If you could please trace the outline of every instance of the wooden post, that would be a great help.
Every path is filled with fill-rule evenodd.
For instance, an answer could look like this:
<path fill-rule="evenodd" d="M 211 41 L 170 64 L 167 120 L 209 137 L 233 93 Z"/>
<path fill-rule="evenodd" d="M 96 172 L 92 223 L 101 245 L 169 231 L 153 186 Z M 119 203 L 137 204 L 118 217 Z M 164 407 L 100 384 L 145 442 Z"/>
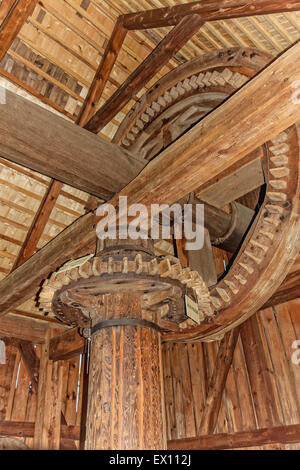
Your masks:
<path fill-rule="evenodd" d="M 106 450 L 111 449 L 166 449 L 166 437 L 161 358 L 160 333 L 154 328 L 127 325 L 109 327 L 100 329 L 92 335 L 89 380 L 89 396 L 87 424 L 86 449 Z M 141 319 L 142 314 L 140 297 L 134 293 L 124 292 L 105 296 L 105 316 L 106 320 L 126 319 L 130 318 Z"/>

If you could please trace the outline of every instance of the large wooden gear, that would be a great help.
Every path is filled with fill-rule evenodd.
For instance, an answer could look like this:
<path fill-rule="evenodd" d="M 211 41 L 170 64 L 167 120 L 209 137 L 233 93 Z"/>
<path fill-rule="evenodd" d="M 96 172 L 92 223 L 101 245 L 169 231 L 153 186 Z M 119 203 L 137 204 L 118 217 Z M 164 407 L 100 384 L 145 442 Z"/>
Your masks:
<path fill-rule="evenodd" d="M 179 262 L 152 258 L 140 253 L 131 258 L 125 255 L 96 257 L 88 261 L 82 266 L 66 273 L 55 273 L 45 283 L 40 296 L 41 307 L 51 309 L 61 320 L 73 325 L 87 326 L 91 306 L 89 299 L 82 305 L 83 289 L 88 294 L 98 289 L 100 295 L 121 288 L 122 283 L 139 286 L 145 303 L 160 309 L 159 313 L 175 323 L 163 336 L 164 340 L 177 341 L 214 340 L 244 321 L 264 304 L 282 282 L 300 249 L 299 192 L 299 137 L 296 125 L 281 133 L 261 147 L 261 157 L 265 175 L 264 197 L 259 210 L 245 238 L 228 271 L 209 292 L 198 273 L 182 268 Z M 272 60 L 271 56 L 255 49 L 233 48 L 229 50 L 211 52 L 182 65 L 165 76 L 148 91 L 136 104 L 121 124 L 113 141 L 140 159 L 148 162 L 241 87 Z M 189 294 L 198 303 L 201 325 L 197 324 L 178 313 L 171 314 L 178 300 L 183 298 L 185 292 L 182 286 L 189 290 Z M 154 292 L 170 290 L 166 296 L 168 309 L 148 299 L 152 281 Z M 78 309 L 77 297 L 81 299 Z"/>
<path fill-rule="evenodd" d="M 266 185 L 264 198 L 259 211 L 247 235 L 228 272 L 210 291 L 215 313 L 209 322 L 190 328 L 190 320 L 180 325 L 180 330 L 164 335 L 165 340 L 181 341 L 217 339 L 222 334 L 241 323 L 258 310 L 270 297 L 286 276 L 300 248 L 299 196 L 299 137 L 296 124 L 278 135 L 261 147 L 262 159 L 264 161 Z M 169 73 L 153 86 L 139 101 L 123 121 L 113 141 L 133 153 L 136 158 L 150 160 L 202 118 L 234 93 L 271 61 L 273 56 L 251 48 L 231 48 L 230 50 L 216 51 L 204 55 L 180 66 Z"/>

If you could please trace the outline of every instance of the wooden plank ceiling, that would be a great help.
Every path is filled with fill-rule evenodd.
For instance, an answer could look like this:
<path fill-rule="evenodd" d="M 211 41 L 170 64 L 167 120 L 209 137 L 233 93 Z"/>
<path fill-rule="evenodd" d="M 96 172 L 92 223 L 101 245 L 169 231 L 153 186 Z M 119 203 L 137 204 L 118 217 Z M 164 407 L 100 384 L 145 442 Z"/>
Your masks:
<path fill-rule="evenodd" d="M 0 82 L 13 91 L 47 108 L 71 121 L 78 122 L 80 111 L 119 15 L 138 11 L 189 3 L 181 0 L 44 0 L 37 3 L 33 11 L 19 31 L 11 46 L 0 62 Z M 111 141 L 123 118 L 138 98 L 161 77 L 178 65 L 209 51 L 238 46 L 256 47 L 277 56 L 300 38 L 300 11 L 288 13 L 209 22 L 202 27 L 150 81 L 98 134 Z M 53 181 L 46 177 L 0 158 L 0 281 L 19 263 L 22 246 L 43 199 Z M 128 32 L 98 105 L 99 109 L 166 35 L 172 27 Z M 90 202 L 89 195 L 63 184 L 36 248 L 39 249 L 85 212 L 87 206 Z M 32 299 L 12 313 L 40 315 Z M 0 0 L 0 34 L 4 24 L 11 1 Z"/>

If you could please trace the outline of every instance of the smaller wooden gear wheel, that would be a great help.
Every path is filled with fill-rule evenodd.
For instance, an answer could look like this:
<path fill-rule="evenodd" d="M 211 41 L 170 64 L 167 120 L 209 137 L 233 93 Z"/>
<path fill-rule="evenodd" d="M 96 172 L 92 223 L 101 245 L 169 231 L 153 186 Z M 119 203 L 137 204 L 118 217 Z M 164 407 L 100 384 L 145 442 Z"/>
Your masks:
<path fill-rule="evenodd" d="M 214 313 L 208 289 L 197 271 L 192 271 L 188 268 L 182 268 L 178 259 L 173 257 L 168 258 L 162 257 L 157 258 L 149 247 L 151 240 L 139 240 L 139 246 L 131 245 L 124 246 L 117 242 L 116 246 L 103 248 L 96 256 L 85 260 L 78 267 L 64 268 L 54 273 L 45 282 L 39 297 L 40 306 L 47 311 L 51 309 L 55 316 L 65 323 L 87 329 L 96 316 L 98 321 L 104 318 L 104 310 L 101 314 L 101 307 L 104 295 L 125 292 L 133 292 L 138 293 L 142 296 L 143 318 L 153 318 L 153 312 L 157 315 L 157 325 L 161 324 L 162 329 L 166 331 L 172 331 L 182 322 L 187 320 L 184 304 L 184 297 L 186 293 L 198 306 L 199 321 L 209 321 Z M 189 320 L 193 325 L 196 322 Z"/>

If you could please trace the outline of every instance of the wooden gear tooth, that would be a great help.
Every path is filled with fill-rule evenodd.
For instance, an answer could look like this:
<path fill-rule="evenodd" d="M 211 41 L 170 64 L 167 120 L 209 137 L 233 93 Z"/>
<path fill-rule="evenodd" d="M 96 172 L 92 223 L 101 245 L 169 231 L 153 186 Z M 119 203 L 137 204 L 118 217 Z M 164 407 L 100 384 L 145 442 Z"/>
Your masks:
<path fill-rule="evenodd" d="M 149 271 L 150 275 L 154 275 L 158 274 L 159 270 L 159 266 L 156 258 L 152 260 L 151 259 L 149 266 Z"/>
<path fill-rule="evenodd" d="M 178 278 L 182 271 L 182 268 L 180 263 L 176 263 L 176 264 L 171 265 L 171 272 L 170 277 L 174 279 L 178 279 Z"/>
<path fill-rule="evenodd" d="M 193 75 L 190 79 L 190 85 L 195 91 L 198 87 L 197 80 L 197 76 L 195 75 Z"/>
<path fill-rule="evenodd" d="M 284 193 L 280 193 L 269 191 L 267 193 L 268 198 L 272 201 L 277 202 L 283 202 L 287 200 L 287 195 Z"/>
<path fill-rule="evenodd" d="M 164 278 L 170 276 L 172 272 L 171 264 L 169 259 L 166 258 L 160 262 L 159 267 L 160 276 Z"/>
<path fill-rule="evenodd" d="M 214 306 L 216 309 L 220 309 L 222 305 L 222 303 L 217 297 L 213 296 L 211 296 L 211 301 Z"/>
<path fill-rule="evenodd" d="M 271 187 L 278 190 L 282 189 L 286 189 L 287 187 L 287 182 L 285 180 L 281 180 L 277 179 L 275 180 L 270 180 L 269 183 Z"/>
<path fill-rule="evenodd" d="M 66 270 L 65 272 L 57 273 L 56 280 L 56 282 L 60 282 L 64 285 L 68 285 L 71 282 L 69 277 L 68 276 Z"/>
<path fill-rule="evenodd" d="M 271 232 L 270 232 L 263 230 L 259 230 L 259 233 L 265 237 L 271 240 L 275 239 L 274 238 L 274 234 Z"/>
<path fill-rule="evenodd" d="M 266 204 L 265 208 L 270 212 L 276 214 L 282 214 L 284 211 L 283 207 L 273 204 Z"/>
<path fill-rule="evenodd" d="M 109 257 L 107 265 L 107 273 L 109 274 L 113 274 L 114 272 L 114 261 L 113 257 Z"/>
<path fill-rule="evenodd" d="M 186 284 L 190 279 L 190 268 L 185 268 L 178 277 L 178 278 L 182 284 L 183 283 Z"/>
<path fill-rule="evenodd" d="M 79 273 L 77 268 L 73 268 L 67 271 L 66 272 L 66 273 L 71 281 L 77 281 L 79 278 Z"/>
<path fill-rule="evenodd" d="M 101 269 L 101 261 L 99 257 L 94 257 L 92 261 L 92 271 L 93 275 L 98 276 L 100 276 L 102 274 Z"/>
<path fill-rule="evenodd" d="M 64 284 L 60 281 L 56 279 L 57 274 L 55 271 L 51 276 L 49 280 L 49 285 L 50 285 L 56 288 L 61 288 L 63 285 Z"/>
<path fill-rule="evenodd" d="M 274 145 L 280 144 L 286 142 L 286 141 L 288 138 L 288 136 L 286 132 L 284 131 L 280 133 L 275 137 L 271 139 L 271 141 L 273 144 Z"/>
<path fill-rule="evenodd" d="M 238 281 L 240 284 L 245 285 L 247 283 L 247 279 L 243 276 L 240 274 L 236 275 L 233 276 L 238 280 Z"/>
<path fill-rule="evenodd" d="M 88 279 L 86 278 L 88 278 L 92 275 L 92 271 L 91 264 L 89 261 L 86 261 L 85 263 L 80 266 L 78 270 L 80 277 Z"/>

